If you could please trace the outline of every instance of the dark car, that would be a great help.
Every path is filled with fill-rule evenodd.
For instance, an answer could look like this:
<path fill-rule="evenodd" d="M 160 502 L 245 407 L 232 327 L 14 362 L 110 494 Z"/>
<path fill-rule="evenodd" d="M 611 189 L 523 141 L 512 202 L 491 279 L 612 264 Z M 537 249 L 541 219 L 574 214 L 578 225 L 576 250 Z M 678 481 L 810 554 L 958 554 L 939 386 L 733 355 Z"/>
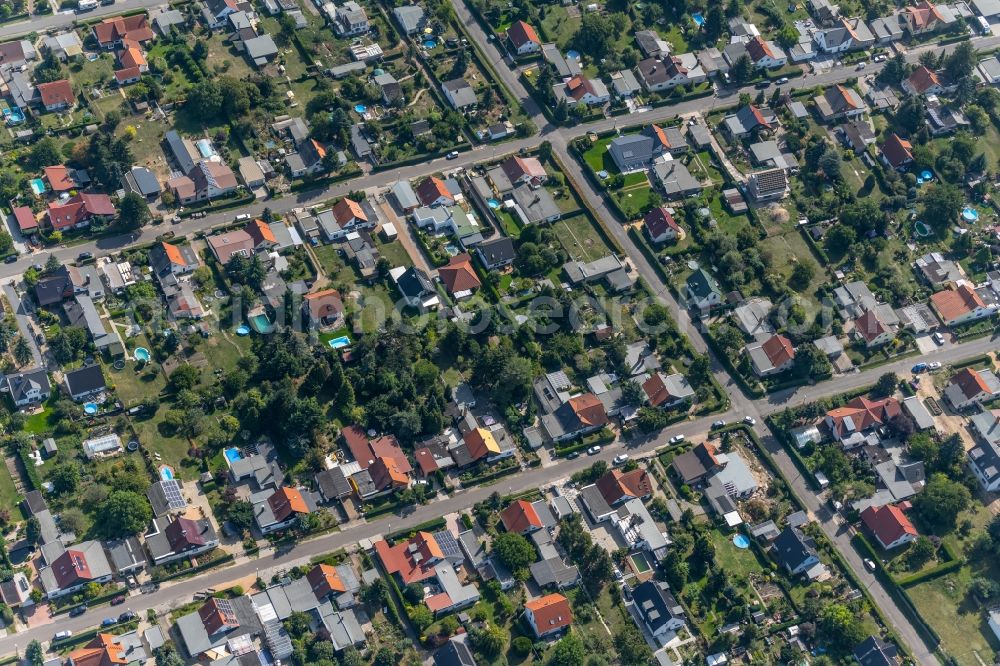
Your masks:
<path fill-rule="evenodd" d="M 87 610 L 87 605 L 79 605 L 70 610 L 68 614 L 71 617 L 75 617 L 84 614 Z"/>
<path fill-rule="evenodd" d="M 112 617 L 108 617 L 103 620 L 100 627 L 109 627 L 114 625 L 118 622 L 116 618 Z"/>
<path fill-rule="evenodd" d="M 77 258 L 80 261 L 85 261 L 93 259 L 94 257 L 93 253 L 88 251 L 80 253 Z"/>
<path fill-rule="evenodd" d="M 16 263 L 18 259 L 18 257 L 15 253 L 11 255 L 7 256 L 5 260 L 5 263 L 9 264 Z"/>
<path fill-rule="evenodd" d="M 125 595 L 118 595 L 111 599 L 110 604 L 111 606 L 118 605 L 124 603 L 126 599 Z"/>
<path fill-rule="evenodd" d="M 119 615 L 117 620 L 119 623 L 123 623 L 138 619 L 138 614 L 134 611 L 129 610 Z"/>
<path fill-rule="evenodd" d="M 771 82 L 766 80 L 764 81 L 759 82 L 753 86 L 757 89 L 765 89 L 769 87 Z"/>
<path fill-rule="evenodd" d="M 566 457 L 567 460 L 571 460 L 579 457 L 580 456 L 580 452 L 578 451 L 574 451 L 569 454 Z"/>

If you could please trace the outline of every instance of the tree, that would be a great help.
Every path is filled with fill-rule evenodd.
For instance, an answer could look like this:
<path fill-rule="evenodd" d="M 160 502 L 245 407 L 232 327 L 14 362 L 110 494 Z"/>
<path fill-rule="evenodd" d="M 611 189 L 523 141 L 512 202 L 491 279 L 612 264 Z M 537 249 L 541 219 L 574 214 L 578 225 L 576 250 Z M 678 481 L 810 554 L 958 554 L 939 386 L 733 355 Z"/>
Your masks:
<path fill-rule="evenodd" d="M 147 499 L 135 492 L 118 490 L 110 493 L 106 501 L 102 505 L 100 511 L 102 528 L 108 538 L 123 537 L 138 534 L 146 528 L 152 517 L 152 511 Z"/>
<path fill-rule="evenodd" d="M 404 588 L 403 593 L 405 600 L 411 604 L 419 604 L 424 598 L 424 589 L 422 585 L 418 583 L 410 583 Z"/>
<path fill-rule="evenodd" d="M 827 251 L 837 257 L 843 256 L 857 240 L 857 234 L 853 228 L 845 224 L 841 217 L 841 223 L 833 227 L 826 235 L 824 240 Z"/>
<path fill-rule="evenodd" d="M 721 36 L 725 26 L 723 11 L 719 3 L 712 3 L 709 8 L 705 16 L 705 21 L 702 27 L 707 41 L 713 43 L 717 41 Z"/>
<path fill-rule="evenodd" d="M 804 259 L 796 263 L 789 278 L 789 285 L 797 291 L 802 292 L 809 286 L 816 272 L 816 264 L 812 261 L 808 259 Z"/>
<path fill-rule="evenodd" d="M 866 630 L 863 624 L 848 607 L 840 603 L 828 604 L 821 612 L 818 627 L 828 644 L 842 646 L 855 646 L 866 638 Z"/>
<path fill-rule="evenodd" d="M 582 641 L 576 633 L 570 633 L 557 642 L 552 652 L 549 662 L 549 666 L 581 666 L 584 664 L 586 653 L 585 647 Z"/>
<path fill-rule="evenodd" d="M 28 364 L 33 358 L 32 352 L 28 342 L 23 336 L 18 335 L 12 351 L 13 356 L 15 361 L 20 368 Z"/>
<path fill-rule="evenodd" d="M 817 162 L 817 166 L 829 180 L 834 181 L 840 180 L 842 176 L 841 170 L 842 162 L 840 153 L 834 146 L 828 146 L 820 156 Z"/>
<path fill-rule="evenodd" d="M 200 383 L 201 375 L 200 371 L 192 365 L 180 365 L 171 373 L 168 382 L 172 389 L 176 392 L 193 389 Z"/>
<path fill-rule="evenodd" d="M 890 396 L 895 392 L 899 385 L 899 377 L 894 373 L 889 372 L 881 375 L 872 390 L 873 395 L 884 397 Z"/>
<path fill-rule="evenodd" d="M 145 199 L 137 193 L 133 192 L 129 192 L 120 200 L 119 205 L 118 223 L 123 229 L 130 230 L 137 230 L 149 222 L 152 218 L 149 207 Z"/>
<path fill-rule="evenodd" d="M 964 77 L 970 76 L 977 61 L 976 50 L 971 41 L 965 40 L 958 44 L 945 59 L 944 68 L 946 78 L 952 81 L 958 81 Z"/>
<path fill-rule="evenodd" d="M 922 220 L 940 235 L 944 234 L 956 220 L 964 201 L 964 197 L 961 191 L 956 186 L 945 183 L 934 183 L 924 194 L 922 209 Z"/>
<path fill-rule="evenodd" d="M 27 645 L 25 651 L 25 661 L 31 666 L 41 666 L 44 662 L 44 651 L 41 644 L 38 640 L 31 640 Z"/>
<path fill-rule="evenodd" d="M 552 144 L 548 141 L 542 141 L 538 148 L 538 158 L 542 163 L 547 162 L 551 158 L 552 152 Z"/>
<path fill-rule="evenodd" d="M 494 538 L 493 549 L 501 561 L 511 572 L 526 567 L 536 559 L 535 549 L 527 539 L 519 534 L 509 532 L 505 532 Z"/>
<path fill-rule="evenodd" d="M 83 329 L 76 326 L 66 326 L 49 339 L 49 347 L 57 361 L 63 364 L 70 362 L 79 357 L 88 348 L 88 333 Z"/>
<path fill-rule="evenodd" d="M 580 53 L 586 53 L 595 60 L 600 60 L 608 55 L 621 31 L 621 21 L 617 15 L 606 16 L 598 12 L 585 14 L 580 23 L 580 27 L 573 38 L 573 43 Z"/>
<path fill-rule="evenodd" d="M 28 156 L 29 166 L 35 170 L 40 170 L 46 167 L 60 165 L 63 163 L 63 157 L 59 146 L 55 138 L 51 137 L 44 137 L 33 145 Z"/>
<path fill-rule="evenodd" d="M 634 624 L 630 622 L 625 622 L 623 630 L 614 636 L 614 645 L 620 659 L 621 666 L 646 666 L 652 659 L 651 651 L 642 635 Z"/>
<path fill-rule="evenodd" d="M 253 505 L 247 500 L 237 500 L 231 504 L 226 511 L 226 519 L 239 533 L 245 533 L 251 529 L 254 523 L 254 512 Z"/>
<path fill-rule="evenodd" d="M 914 542 L 907 553 L 907 559 L 912 569 L 918 569 L 935 555 L 935 547 L 933 542 L 928 537 L 921 535 Z"/>
<path fill-rule="evenodd" d="M 494 657 L 502 653 L 507 642 L 508 635 L 504 628 L 496 625 L 489 625 L 484 629 L 474 629 L 471 635 L 472 644 L 475 649 L 490 657 Z"/>
<path fill-rule="evenodd" d="M 87 525 L 87 520 L 82 510 L 74 506 L 62 510 L 60 514 L 60 526 L 65 532 L 81 534 Z"/>
<path fill-rule="evenodd" d="M 926 524 L 937 530 L 944 531 L 954 527 L 958 514 L 969 506 L 971 499 L 971 494 L 965 486 L 950 479 L 942 473 L 934 473 L 930 478 L 922 492 L 917 495 L 913 501 L 914 510 Z"/>
<path fill-rule="evenodd" d="M 80 478 L 80 468 L 77 464 L 71 463 L 62 463 L 53 470 L 50 476 L 50 480 L 53 484 L 55 491 L 60 494 L 72 493 L 78 486 Z"/>
<path fill-rule="evenodd" d="M 746 83 L 752 79 L 754 74 L 754 67 L 752 61 L 745 53 L 737 58 L 730 72 L 730 76 L 735 83 L 740 84 Z"/>

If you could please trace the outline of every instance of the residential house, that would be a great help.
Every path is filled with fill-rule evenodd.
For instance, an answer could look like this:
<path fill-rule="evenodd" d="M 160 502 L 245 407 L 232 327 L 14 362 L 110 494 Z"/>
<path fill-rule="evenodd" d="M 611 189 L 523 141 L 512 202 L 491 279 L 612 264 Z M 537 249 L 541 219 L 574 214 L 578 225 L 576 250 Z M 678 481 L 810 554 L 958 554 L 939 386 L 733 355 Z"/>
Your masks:
<path fill-rule="evenodd" d="M 766 377 L 787 371 L 793 367 L 795 358 L 795 351 L 790 340 L 784 336 L 779 334 L 772 336 L 761 343 L 753 343 L 747 346 L 746 350 L 755 373 L 760 377 Z"/>
<path fill-rule="evenodd" d="M 205 518 L 195 520 L 182 516 L 161 516 L 154 519 L 150 528 L 144 536 L 145 542 L 154 565 L 159 566 L 183 559 L 189 559 L 216 548 L 219 544 L 219 539 L 209 519 Z"/>
<path fill-rule="evenodd" d="M 512 264 L 516 258 L 516 251 L 512 240 L 506 236 L 497 236 L 477 245 L 475 251 L 477 256 L 484 267 L 489 270 L 498 270 Z"/>
<path fill-rule="evenodd" d="M 790 190 L 788 175 L 784 168 L 774 168 L 754 172 L 750 174 L 746 185 L 747 194 L 756 202 L 763 202 L 783 199 L 789 194 Z"/>
<path fill-rule="evenodd" d="M 404 302 L 411 307 L 426 309 L 435 308 L 440 304 L 434 286 L 425 272 L 419 268 L 414 266 L 407 269 L 394 278 L 396 286 Z"/>
<path fill-rule="evenodd" d="M 477 666 L 475 658 L 471 650 L 468 646 L 468 633 L 463 633 L 451 637 L 445 644 L 445 645 L 436 651 L 433 656 L 434 666 Z"/>
<path fill-rule="evenodd" d="M 841 23 L 850 32 L 854 49 L 867 49 L 872 47 L 876 41 L 876 37 L 864 20 L 858 17 L 852 18 L 842 18 Z"/>
<path fill-rule="evenodd" d="M 95 397 L 108 389 L 101 366 L 97 364 L 93 364 L 65 372 L 64 377 L 64 384 L 68 395 L 74 402 L 82 402 L 87 399 Z"/>
<path fill-rule="evenodd" d="M 342 5 L 336 8 L 334 20 L 334 28 L 339 37 L 351 37 L 367 33 L 370 29 L 370 25 L 369 20 L 365 11 L 358 3 L 353 0 L 346 0 Z"/>
<path fill-rule="evenodd" d="M 628 99 L 640 93 L 643 87 L 631 69 L 623 69 L 611 74 L 611 84 L 614 91 L 617 96 L 622 99 Z"/>
<path fill-rule="evenodd" d="M 433 207 L 442 206 L 454 206 L 456 202 L 455 196 L 449 189 L 445 182 L 441 179 L 435 176 L 429 176 L 422 181 L 418 186 L 416 192 L 418 199 L 423 206 Z"/>
<path fill-rule="evenodd" d="M 947 289 L 934 293 L 930 298 L 930 304 L 941 320 L 947 326 L 956 326 L 991 316 L 996 313 L 997 309 L 995 305 L 986 303 L 976 289 L 966 283 L 962 283 L 956 288 Z"/>
<path fill-rule="evenodd" d="M 650 635 L 657 639 L 672 637 L 682 628 L 686 626 L 686 614 L 683 607 L 676 599 L 665 582 L 652 580 L 648 580 L 632 588 L 628 605 L 634 616 L 640 619 Z"/>
<path fill-rule="evenodd" d="M 903 170 L 913 161 L 912 144 L 908 141 L 903 139 L 893 132 L 884 142 L 880 149 L 880 158 L 883 163 L 896 170 Z"/>
<path fill-rule="evenodd" d="M 536 157 L 523 157 L 514 155 L 508 158 L 501 163 L 500 167 L 513 187 L 525 183 L 537 188 L 548 181 L 548 175 L 544 167 Z"/>
<path fill-rule="evenodd" d="M 858 396 L 842 406 L 828 411 L 825 417 L 825 422 L 834 438 L 839 441 L 850 440 L 856 434 L 863 434 L 888 424 L 902 414 L 901 405 L 895 398 L 889 397 L 873 400 L 864 396 Z"/>
<path fill-rule="evenodd" d="M 573 617 L 568 599 L 560 593 L 551 593 L 525 603 L 524 617 L 536 638 L 547 638 L 555 635 L 563 631 L 571 625 Z"/>
<path fill-rule="evenodd" d="M 146 13 L 138 13 L 126 17 L 120 16 L 105 18 L 93 26 L 93 34 L 98 44 L 105 50 L 113 50 L 123 47 L 127 41 L 142 44 L 153 40 L 155 35 L 148 23 L 148 19 Z"/>
<path fill-rule="evenodd" d="M 865 526 L 878 542 L 884 550 L 888 551 L 916 540 L 918 534 L 916 529 L 900 507 L 895 505 L 885 505 L 880 507 L 870 506 L 860 513 L 860 517 Z"/>
<path fill-rule="evenodd" d="M 100 541 L 92 540 L 74 544 L 66 549 L 50 563 L 38 570 L 38 577 L 47 599 L 51 600 L 77 593 L 90 583 L 102 584 L 110 581 L 114 575 Z"/>
<path fill-rule="evenodd" d="M 862 666 L 898 666 L 899 662 L 898 650 L 896 646 L 876 636 L 871 636 L 859 644 L 853 651 L 854 659 Z"/>
<path fill-rule="evenodd" d="M 685 287 L 686 295 L 690 305 L 703 311 L 707 310 L 722 303 L 722 293 L 715 278 L 702 268 L 698 268 L 688 277 Z"/>
<path fill-rule="evenodd" d="M 661 372 L 654 372 L 641 385 L 643 391 L 650 406 L 671 409 L 692 401 L 695 394 L 686 377 L 679 373 L 667 375 Z"/>
<path fill-rule="evenodd" d="M 728 134 L 736 140 L 752 133 L 757 133 L 774 131 L 780 124 L 776 113 L 771 109 L 750 104 L 742 107 L 734 113 L 727 115 L 723 120 L 723 127 Z"/>
<path fill-rule="evenodd" d="M 209 236 L 207 242 L 214 256 L 219 263 L 224 266 L 235 256 L 239 255 L 245 258 L 251 258 L 254 253 L 254 241 L 250 234 L 244 229 L 240 229 Z"/>
<path fill-rule="evenodd" d="M 892 341 L 895 337 L 895 329 L 882 321 L 876 309 L 870 309 L 853 321 L 853 330 L 869 349 L 879 347 Z"/>
<path fill-rule="evenodd" d="M 944 396 L 954 409 L 963 410 L 993 400 L 1000 395 L 1000 379 L 991 369 L 978 369 L 967 367 L 955 374 L 944 389 Z"/>
<path fill-rule="evenodd" d="M 610 101 L 610 94 L 605 85 L 600 79 L 590 79 L 579 74 L 569 79 L 564 83 L 557 84 L 553 86 L 556 102 L 565 100 L 571 106 L 581 104 L 588 106 L 602 106 Z"/>
<path fill-rule="evenodd" d="M 935 95 L 928 95 L 925 102 L 925 123 L 933 136 L 942 136 L 969 127 L 970 123 L 966 116 L 959 107 L 944 103 Z"/>
<path fill-rule="evenodd" d="M 537 33 L 533 27 L 522 20 L 517 20 L 508 29 L 506 34 L 507 40 L 513 52 L 518 56 L 537 53 L 541 50 L 541 41 Z"/>
<path fill-rule="evenodd" d="M 925 66 L 919 65 L 907 78 L 902 81 L 900 85 L 903 90 L 909 94 L 925 96 L 941 94 L 945 89 L 938 74 Z"/>
<path fill-rule="evenodd" d="M 509 532 L 524 535 L 543 528 L 545 524 L 533 504 L 525 500 L 516 500 L 499 513 L 500 518 L 505 530 Z"/>
<path fill-rule="evenodd" d="M 685 85 L 696 85 L 705 81 L 707 76 L 696 55 L 692 53 L 686 53 L 675 56 L 666 56 L 661 59 L 657 57 L 648 58 L 639 62 L 636 68 L 639 79 L 646 90 L 650 92 L 661 92 Z"/>
<path fill-rule="evenodd" d="M 472 265 L 471 256 L 466 253 L 452 257 L 446 265 L 439 268 L 439 276 L 448 293 L 458 300 L 470 297 L 473 293 L 481 287 L 481 283 Z"/>
<path fill-rule="evenodd" d="M 463 111 L 477 105 L 478 101 L 475 91 L 469 83 L 462 78 L 442 82 L 442 90 L 446 98 L 452 107 L 457 110 Z"/>
<path fill-rule="evenodd" d="M 426 22 L 426 18 L 425 13 L 422 7 L 418 5 L 405 5 L 403 6 L 395 7 L 392 12 L 397 24 L 405 35 L 411 35 L 419 33 L 423 30 Z"/>
<path fill-rule="evenodd" d="M 799 528 L 787 527 L 773 540 L 771 548 L 771 555 L 786 572 L 791 575 L 806 574 L 810 579 L 814 578 L 814 571 L 823 566 L 820 562 L 815 542 L 812 538 L 806 536 Z"/>
<path fill-rule="evenodd" d="M 946 23 L 946 18 L 939 7 L 927 0 L 923 0 L 914 6 L 905 7 L 901 13 L 901 20 L 907 32 L 912 36 L 918 36 L 937 31 L 945 27 Z"/>
<path fill-rule="evenodd" d="M 285 163 L 289 170 L 290 175 L 294 178 L 298 178 L 324 172 L 328 169 L 327 160 L 327 149 L 319 142 L 312 138 L 306 138 L 296 144 L 296 152 L 285 155 Z"/>
<path fill-rule="evenodd" d="M 847 118 L 855 118 L 867 112 L 867 107 L 856 91 L 843 85 L 837 84 L 826 89 L 823 94 L 814 98 L 814 102 L 821 117 L 824 122 L 831 122 Z"/>
<path fill-rule="evenodd" d="M 878 17 L 870 21 L 870 28 L 878 44 L 888 44 L 902 39 L 904 34 L 902 21 L 900 15 L 895 13 L 885 17 Z"/>
<path fill-rule="evenodd" d="M 653 170 L 656 181 L 663 191 L 666 199 L 673 200 L 693 196 L 699 193 L 703 188 L 702 183 L 695 178 L 681 161 L 673 159 L 656 163 Z"/>
<path fill-rule="evenodd" d="M 232 641 L 242 642 L 252 645 L 252 638 L 259 635 L 263 630 L 260 617 L 249 595 L 228 599 L 210 597 L 197 611 L 177 618 L 175 625 L 178 636 L 188 654 L 195 658 L 220 648 L 225 649 L 226 645 Z"/>
<path fill-rule="evenodd" d="M 141 166 L 133 166 L 125 175 L 123 179 L 126 189 L 141 196 L 148 202 L 153 202 L 161 194 L 161 188 L 156 176 L 152 171 L 145 167 Z"/>
<path fill-rule="evenodd" d="M 51 395 L 51 385 L 47 373 L 44 369 L 29 369 L 19 372 L 6 374 L 3 378 L 3 385 L 17 408 L 40 404 L 48 400 Z"/>
<path fill-rule="evenodd" d="M 824 29 L 813 31 L 813 39 L 820 51 L 830 54 L 838 54 L 846 52 L 854 47 L 852 32 L 843 23 Z"/>
<path fill-rule="evenodd" d="M 543 429 L 552 441 L 556 443 L 567 441 L 600 429 L 608 424 L 609 420 L 603 404 L 593 393 L 584 393 L 568 399 L 551 413 L 543 415 L 541 419 Z"/>
<path fill-rule="evenodd" d="M 303 311 L 311 327 L 321 330 L 328 330 L 336 328 L 342 325 L 344 321 L 344 305 L 339 292 L 334 289 L 325 289 L 320 291 L 307 294 L 303 298 Z"/>
<path fill-rule="evenodd" d="M 68 79 L 54 81 L 45 83 L 41 83 L 36 86 L 40 99 L 40 103 L 46 111 L 51 112 L 73 109 L 76 105 L 75 96 L 73 92 L 72 85 Z"/>
<path fill-rule="evenodd" d="M 648 58 L 669 55 L 671 48 L 669 43 L 665 40 L 654 30 L 641 30 L 635 32 L 634 37 L 639 48 L 643 55 Z"/>
<path fill-rule="evenodd" d="M 299 518 L 316 510 L 315 501 L 311 493 L 297 488 L 287 487 L 280 487 L 272 492 L 265 490 L 254 495 L 251 499 L 254 511 L 254 517 L 258 528 L 265 535 L 288 528 L 294 524 Z"/>
<path fill-rule="evenodd" d="M 852 149 L 854 153 L 859 155 L 868 152 L 868 147 L 876 143 L 876 135 L 870 123 L 862 119 L 856 119 L 841 125 L 837 129 L 837 133 L 844 145 Z"/>
<path fill-rule="evenodd" d="M 653 492 L 652 479 L 645 470 L 638 469 L 626 472 L 613 468 L 607 472 L 595 483 L 582 488 L 578 496 L 578 503 L 596 523 L 606 522 L 616 516 L 619 508 L 625 503 L 632 500 L 645 500 L 651 497 Z"/>
<path fill-rule="evenodd" d="M 114 217 L 116 210 L 109 196 L 104 194 L 80 193 L 69 199 L 53 201 L 48 204 L 48 222 L 53 230 L 62 230 L 86 227 L 94 220 L 109 221 Z"/>
<path fill-rule="evenodd" d="M 683 484 L 692 486 L 700 483 L 712 474 L 725 467 L 729 460 L 718 452 L 714 445 L 709 442 L 705 442 L 697 445 L 687 452 L 675 456 L 671 463 L 671 467 Z"/>
<path fill-rule="evenodd" d="M 808 0 L 807 5 L 810 13 L 819 25 L 828 25 L 840 17 L 840 10 L 839 6 L 827 0 Z"/>
<path fill-rule="evenodd" d="M 38 229 L 38 221 L 32 209 L 27 206 L 16 206 L 11 209 L 19 230 L 26 235 L 37 233 Z"/>
<path fill-rule="evenodd" d="M 1000 410 L 982 410 L 971 418 L 969 423 L 970 429 L 975 439 L 975 445 L 967 451 L 969 466 L 986 492 L 995 492 L 1000 489 Z"/>
<path fill-rule="evenodd" d="M 643 218 L 643 225 L 647 235 L 652 242 L 657 244 L 675 240 L 683 233 L 679 225 L 675 220 L 670 210 L 665 207 L 661 206 L 650 209 Z"/>
<path fill-rule="evenodd" d="M 787 65 L 787 56 L 784 51 L 776 42 L 765 40 L 759 35 L 755 35 L 748 42 L 732 44 L 724 50 L 731 66 L 744 54 L 749 57 L 754 66 L 760 69 L 775 69 Z M 743 51 L 731 48 L 741 46 Z"/>
<path fill-rule="evenodd" d="M 574 286 L 596 282 L 603 282 L 612 292 L 621 292 L 632 288 L 633 280 L 619 258 L 615 255 L 606 255 L 590 262 L 570 261 L 562 266 L 562 272 L 568 282 Z"/>

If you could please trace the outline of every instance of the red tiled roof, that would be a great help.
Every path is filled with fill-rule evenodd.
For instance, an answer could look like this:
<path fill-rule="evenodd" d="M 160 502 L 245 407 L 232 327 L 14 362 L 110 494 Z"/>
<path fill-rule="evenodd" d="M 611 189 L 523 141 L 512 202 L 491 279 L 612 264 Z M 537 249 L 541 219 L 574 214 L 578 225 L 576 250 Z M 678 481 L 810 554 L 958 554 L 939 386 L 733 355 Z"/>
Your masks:
<path fill-rule="evenodd" d="M 282 487 L 277 490 L 268 498 L 268 502 L 277 522 L 281 522 L 285 520 L 294 513 L 299 514 L 309 514 L 310 510 L 301 494 L 296 488 L 286 487 Z"/>
<path fill-rule="evenodd" d="M 270 228 L 265 222 L 259 219 L 254 219 L 246 225 L 245 230 L 250 236 L 254 242 L 255 246 L 259 246 L 266 243 L 273 244 L 277 244 L 277 240 Z"/>
<path fill-rule="evenodd" d="M 572 612 L 568 599 L 561 594 L 552 593 L 525 603 L 525 608 L 531 611 L 534 621 L 535 630 L 539 636 L 568 626 L 572 623 Z"/>
<path fill-rule="evenodd" d="M 214 598 L 210 598 L 198 611 L 204 627 L 210 636 L 223 629 L 234 628 L 239 626 L 239 622 L 231 604 L 226 600 L 222 600 Z"/>
<path fill-rule="evenodd" d="M 342 227 L 351 223 L 355 220 L 359 221 L 363 223 L 367 223 L 368 219 L 359 203 L 358 203 L 346 197 L 339 201 L 332 207 L 332 212 L 337 223 Z"/>
<path fill-rule="evenodd" d="M 779 334 L 773 336 L 763 343 L 761 347 L 774 368 L 780 368 L 795 358 L 795 352 L 791 342 L 788 338 Z"/>
<path fill-rule="evenodd" d="M 940 80 L 936 73 L 925 66 L 921 65 L 911 73 L 907 80 L 911 88 L 917 93 L 922 94 L 933 87 L 940 85 Z"/>
<path fill-rule="evenodd" d="M 836 435 L 842 436 L 851 432 L 863 431 L 878 425 L 884 425 L 901 413 L 901 406 L 895 398 L 889 397 L 878 400 L 872 400 L 863 396 L 859 396 L 850 401 L 845 405 L 827 412 L 827 416 L 832 422 L 832 427 Z"/>
<path fill-rule="evenodd" d="M 400 471 L 394 458 L 378 457 L 368 469 L 368 471 L 375 486 L 379 491 L 389 487 L 404 487 L 408 485 L 409 481 L 408 475 Z"/>
<path fill-rule="evenodd" d="M 462 292 L 475 290 L 481 287 L 481 283 L 472 265 L 471 258 L 468 252 L 452 257 L 448 264 L 439 269 L 439 277 L 449 293 L 453 295 Z"/>
<path fill-rule="evenodd" d="M 432 535 L 427 532 L 418 532 L 414 537 L 391 546 L 384 539 L 375 543 L 375 550 L 387 573 L 399 575 L 404 584 L 421 581 L 435 576 L 433 568 L 436 563 L 444 558 L 444 554 Z"/>
<path fill-rule="evenodd" d="M 47 83 L 38 84 L 37 86 L 43 106 L 47 107 L 61 105 L 72 106 L 74 103 L 74 96 L 70 80 L 64 79 Z"/>
<path fill-rule="evenodd" d="M 416 193 L 420 201 L 425 205 L 430 205 L 442 197 L 450 201 L 454 201 L 453 197 L 442 179 L 432 176 L 430 176 L 420 183 Z"/>
<path fill-rule="evenodd" d="M 102 46 L 129 39 L 140 43 L 153 39 L 154 33 L 148 24 L 146 14 L 137 14 L 126 17 L 121 16 L 106 18 L 100 23 L 94 26 L 94 32 L 98 41 Z"/>
<path fill-rule="evenodd" d="M 586 426 L 602 426 L 608 423 L 608 417 L 603 405 L 599 399 L 592 393 L 586 393 L 569 399 L 569 403 L 573 411 L 582 424 Z"/>
<path fill-rule="evenodd" d="M 13 213 L 20 229 L 26 231 L 38 228 L 38 222 L 32 209 L 26 206 L 13 207 Z"/>
<path fill-rule="evenodd" d="M 609 471 L 596 482 L 597 488 L 610 506 L 624 499 L 641 498 L 652 494 L 652 484 L 650 476 L 645 470 L 637 469 L 627 472 L 615 469 Z"/>
<path fill-rule="evenodd" d="M 979 372 L 972 368 L 965 368 L 951 378 L 950 384 L 958 386 L 962 393 L 966 398 L 971 400 L 982 393 L 991 394 L 991 390 L 979 373 Z"/>
<path fill-rule="evenodd" d="M 340 577 L 335 567 L 327 564 L 317 564 L 305 575 L 310 584 L 311 588 L 317 599 L 321 600 L 332 594 L 339 594 L 347 591 L 347 587 Z"/>
<path fill-rule="evenodd" d="M 60 589 L 65 589 L 74 585 L 91 580 L 93 577 L 85 555 L 81 550 L 68 549 L 53 561 L 51 568 L 58 584 Z"/>
<path fill-rule="evenodd" d="M 865 525 L 878 539 L 884 545 L 891 544 L 906 535 L 916 537 L 918 533 L 914 526 L 899 507 L 891 505 L 879 507 L 870 506 L 863 511 L 860 516 Z"/>
<path fill-rule="evenodd" d="M 317 321 L 327 317 L 334 317 L 342 313 L 344 310 L 343 302 L 338 291 L 334 289 L 328 289 L 308 294 L 303 297 L 309 309 L 309 315 L 312 320 Z"/>
<path fill-rule="evenodd" d="M 100 216 L 107 217 L 115 214 L 115 209 L 109 196 L 102 194 L 81 193 L 63 203 L 53 202 L 48 205 L 48 213 L 50 225 L 57 230 L 68 228 L 87 220 L 92 216 Z"/>
<path fill-rule="evenodd" d="M 524 500 L 517 500 L 500 512 L 500 517 L 505 529 L 509 532 L 520 534 L 535 529 L 540 529 L 544 525 L 531 503 Z"/>
<path fill-rule="evenodd" d="M 62 165 L 48 166 L 43 169 L 45 178 L 49 183 L 51 189 L 58 192 L 67 191 L 75 188 L 76 184 L 72 178 L 70 169 Z"/>
<path fill-rule="evenodd" d="M 75 666 L 110 666 L 114 664 L 128 664 L 129 660 L 125 655 L 123 646 L 115 641 L 116 637 L 110 634 L 100 633 L 91 640 L 86 646 L 73 651 L 69 655 L 70 662 Z"/>
<path fill-rule="evenodd" d="M 425 476 L 430 474 L 439 469 L 439 466 L 430 448 L 426 447 L 422 447 L 414 450 L 414 456 L 416 461 L 422 472 Z"/>
<path fill-rule="evenodd" d="M 874 310 L 868 310 L 862 316 L 857 318 L 854 323 L 855 329 L 864 339 L 866 342 L 870 343 L 888 330 L 879 319 Z"/>
<path fill-rule="evenodd" d="M 881 147 L 882 154 L 890 165 L 897 168 L 913 160 L 912 151 L 912 144 L 908 141 L 901 138 L 893 132 L 886 140 Z"/>
<path fill-rule="evenodd" d="M 767 42 L 759 36 L 756 36 L 746 43 L 746 50 L 751 59 L 755 63 L 766 57 L 775 58 L 774 54 Z"/>
<path fill-rule="evenodd" d="M 643 221 L 652 238 L 656 238 L 666 233 L 668 229 L 672 229 L 675 233 L 680 231 L 680 227 L 671 214 L 666 208 L 661 206 L 652 209 L 644 216 Z"/>
<path fill-rule="evenodd" d="M 924 0 L 913 7 L 908 7 L 904 10 L 910 17 L 912 22 L 917 29 L 922 30 L 926 29 L 935 23 L 944 20 L 936 6 L 926 0 Z"/>
<path fill-rule="evenodd" d="M 547 177 L 547 173 L 541 163 L 537 158 L 531 157 L 523 158 L 519 156 L 513 156 L 501 162 L 501 168 L 512 183 L 517 182 L 526 176 L 532 179 L 543 180 Z"/>
<path fill-rule="evenodd" d="M 930 301 L 945 322 L 949 322 L 978 308 L 984 308 L 985 304 L 977 292 L 967 284 L 962 284 L 956 289 L 943 290 L 932 294 Z"/>
<path fill-rule="evenodd" d="M 342 429 L 341 434 L 349 450 L 362 469 L 366 469 L 379 457 L 391 458 L 395 460 L 397 469 L 406 474 L 412 473 L 412 468 L 398 442 L 394 436 L 390 435 L 383 436 L 370 441 L 361 426 L 353 425 Z"/>
<path fill-rule="evenodd" d="M 508 38 L 515 47 L 519 48 L 525 44 L 529 43 L 542 44 L 537 33 L 533 27 L 524 21 L 518 20 L 511 25 L 507 32 Z"/>
<path fill-rule="evenodd" d="M 114 73 L 117 83 L 121 83 L 135 80 L 141 76 L 141 71 L 138 66 L 134 66 L 117 70 Z"/>
<path fill-rule="evenodd" d="M 197 547 L 205 545 L 205 541 L 201 533 L 201 529 L 199 525 L 196 521 L 180 516 L 179 516 L 165 528 L 165 535 L 172 548 L 177 552 L 193 547 Z"/>

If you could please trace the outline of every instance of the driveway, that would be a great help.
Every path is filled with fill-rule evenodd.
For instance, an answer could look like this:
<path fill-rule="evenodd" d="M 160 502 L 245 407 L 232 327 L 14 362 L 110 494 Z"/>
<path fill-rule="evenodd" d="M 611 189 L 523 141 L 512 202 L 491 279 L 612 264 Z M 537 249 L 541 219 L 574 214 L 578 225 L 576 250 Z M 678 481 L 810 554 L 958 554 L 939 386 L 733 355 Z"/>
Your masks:
<path fill-rule="evenodd" d="M 3 285 L 4 292 L 15 316 L 20 334 L 26 339 L 31 350 L 34 367 L 44 367 L 43 357 L 35 339 L 34 327 L 30 315 L 26 309 L 19 295 L 12 284 L 8 283 Z"/>

